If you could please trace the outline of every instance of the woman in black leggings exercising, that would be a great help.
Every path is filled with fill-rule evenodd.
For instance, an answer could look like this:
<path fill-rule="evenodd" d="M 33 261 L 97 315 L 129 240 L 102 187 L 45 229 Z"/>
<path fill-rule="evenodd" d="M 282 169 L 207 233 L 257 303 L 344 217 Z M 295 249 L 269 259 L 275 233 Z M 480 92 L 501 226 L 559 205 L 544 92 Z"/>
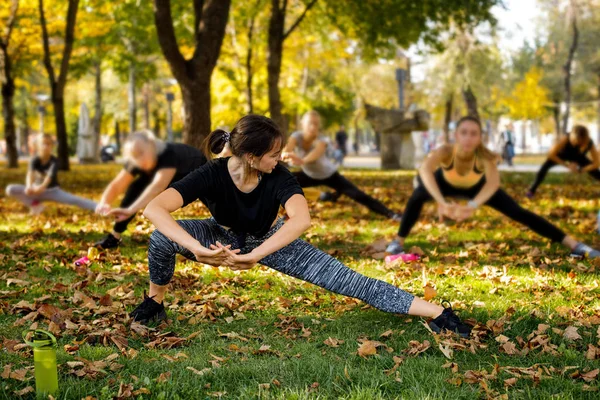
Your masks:
<path fill-rule="evenodd" d="M 600 156 L 591 139 L 587 127 L 580 125 L 575 125 L 568 136 L 564 137 L 555 145 L 551 149 L 546 160 L 537 174 L 535 180 L 526 195 L 529 198 L 533 198 L 538 187 L 544 179 L 548 171 L 554 166 L 559 164 L 565 166 L 575 173 L 587 173 L 597 180 L 600 180 Z M 591 161 L 587 156 L 589 152 Z"/>
<path fill-rule="evenodd" d="M 447 330 L 456 332 L 463 336 L 469 336 L 470 326 L 463 324 L 449 306 L 445 308 L 422 300 L 388 283 L 359 274 L 332 257 L 298 238 L 310 225 L 310 217 L 307 204 L 297 180 L 284 166 L 278 163 L 285 139 L 282 133 L 272 120 L 262 116 L 249 115 L 242 118 L 230 133 L 219 130 L 212 132 L 207 139 L 207 147 L 213 155 L 220 153 L 228 142 L 233 156 L 213 159 L 153 199 L 143 213 L 157 227 L 151 236 L 148 253 L 150 281 L 150 293 L 131 314 L 134 319 L 143 323 L 166 319 L 163 299 L 174 272 L 177 253 L 190 259 L 214 266 L 227 266 L 235 270 L 248 270 L 258 263 L 340 294 L 358 298 L 379 309 L 387 312 L 431 317 L 430 326 L 435 332 Z M 211 219 L 175 221 L 170 213 L 198 199 L 203 202 L 213 215 Z M 284 222 L 276 217 L 282 205 L 290 218 Z"/>
<path fill-rule="evenodd" d="M 109 184 L 103 193 L 101 201 L 97 204 L 96 213 L 113 216 L 116 220 L 112 232 L 95 244 L 98 248 L 107 249 L 118 247 L 121 242 L 121 236 L 138 211 L 142 210 L 151 200 L 168 187 L 171 183 L 176 182 L 206 162 L 206 158 L 200 149 L 180 143 L 166 143 L 155 137 L 151 131 L 142 131 L 131 134 L 124 146 L 124 153 L 126 161 L 124 168 Z M 119 208 L 112 208 L 111 204 L 117 197 L 125 192 Z"/>
<path fill-rule="evenodd" d="M 465 117 L 458 121 L 455 136 L 457 142 L 453 145 L 446 145 L 432 152 L 422 165 L 419 171 L 418 185 L 408 202 L 404 213 L 397 238 L 388 245 L 386 251 L 391 254 L 403 253 L 405 239 L 418 219 L 425 202 L 435 200 L 438 204 L 438 213 L 441 221 L 445 217 L 461 221 L 472 216 L 476 209 L 482 205 L 488 205 L 512 219 L 530 228 L 540 235 L 569 247 L 572 251 L 572 255 L 593 258 L 600 256 L 600 252 L 584 244 L 577 241 L 543 218 L 519 206 L 500 186 L 500 179 L 496 164 L 497 156 L 482 145 L 482 131 L 480 122 L 472 117 Z M 466 206 L 447 202 L 445 197 L 454 197 L 470 199 Z"/>
<path fill-rule="evenodd" d="M 282 157 L 284 161 L 302 169 L 294 173 L 301 187 L 327 186 L 335 190 L 335 194 L 327 194 L 329 199 L 335 200 L 342 195 L 346 195 L 357 202 L 367 207 L 374 212 L 396 221 L 401 221 L 401 214 L 396 213 L 377 200 L 362 191 L 337 171 L 337 167 L 326 155 L 328 143 L 318 136 L 321 124 L 319 112 L 313 111 L 306 112 L 302 118 L 302 130 L 291 134 Z"/>

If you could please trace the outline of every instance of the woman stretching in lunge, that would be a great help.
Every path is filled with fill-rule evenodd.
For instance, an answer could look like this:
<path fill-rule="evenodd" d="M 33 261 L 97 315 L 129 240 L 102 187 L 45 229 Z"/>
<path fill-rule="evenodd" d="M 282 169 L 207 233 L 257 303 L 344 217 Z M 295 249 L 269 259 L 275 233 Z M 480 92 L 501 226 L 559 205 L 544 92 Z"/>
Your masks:
<path fill-rule="evenodd" d="M 568 136 L 563 137 L 550 151 L 546 160 L 537 174 L 534 182 L 526 194 L 528 198 L 533 198 L 538 187 L 544 179 L 548 171 L 554 166 L 559 164 L 567 167 L 574 173 L 587 173 L 597 180 L 600 180 L 600 156 L 591 139 L 587 128 L 581 125 L 575 125 Z M 589 152 L 591 160 L 586 156 Z"/>
<path fill-rule="evenodd" d="M 478 207 L 485 204 L 528 227 L 540 235 L 569 247 L 573 256 L 585 256 L 594 258 L 600 256 L 600 252 L 584 244 L 577 241 L 543 218 L 519 206 L 500 186 L 500 179 L 496 164 L 496 155 L 483 146 L 480 121 L 472 117 L 463 117 L 457 124 L 454 145 L 446 145 L 432 152 L 422 165 L 419 171 L 418 185 L 408 202 L 401 223 L 397 239 L 391 242 L 385 251 L 391 254 L 399 254 L 403 252 L 404 242 L 420 215 L 424 203 L 434 199 L 438 204 L 438 211 L 440 218 L 447 217 L 461 221 L 471 216 Z M 445 197 L 456 197 L 470 199 L 466 207 L 446 202 Z"/>
<path fill-rule="evenodd" d="M 319 113 L 313 110 L 304 114 L 301 125 L 303 130 L 291 134 L 282 157 L 284 161 L 296 166 L 300 166 L 302 170 L 294 173 L 301 187 L 327 186 L 335 190 L 335 193 L 324 193 L 323 199 L 335 200 L 344 194 L 359 203 L 364 205 L 374 212 L 397 221 L 401 221 L 401 214 L 395 213 L 380 202 L 363 192 L 337 171 L 337 166 L 326 156 L 327 142 L 318 136 L 321 124 Z"/>
<path fill-rule="evenodd" d="M 167 188 L 170 184 L 179 180 L 206 162 L 206 158 L 200 150 L 194 147 L 178 143 L 166 143 L 156 138 L 151 131 L 141 131 L 133 134 L 129 137 L 124 147 L 124 153 L 126 161 L 124 168 L 109 184 L 103 193 L 102 198 L 96 209 L 99 214 L 115 216 L 116 221 L 112 232 L 95 244 L 99 248 L 106 249 L 118 247 L 121 241 L 121 234 L 126 230 L 129 223 L 138 211 L 143 209 L 151 200 Z M 111 209 L 111 204 L 121 193 L 125 193 L 119 208 Z"/>
<path fill-rule="evenodd" d="M 58 159 L 52 154 L 54 143 L 53 138 L 47 134 L 40 134 L 37 139 L 37 155 L 31 158 L 26 178 L 26 185 L 16 184 L 8 185 L 6 189 L 6 195 L 10 197 L 14 197 L 29 207 L 31 215 L 38 215 L 43 211 L 44 207 L 43 202 L 50 201 L 59 203 L 72 205 L 89 210 L 94 211 L 96 207 L 96 203 L 91 200 L 76 196 L 61 189 L 58 182 L 57 171 L 58 173 Z"/>
<path fill-rule="evenodd" d="M 388 283 L 361 275 L 330 256 L 298 238 L 310 225 L 310 215 L 302 190 L 293 175 L 283 166 L 278 163 L 285 137 L 272 120 L 262 116 L 248 115 L 240 120 L 230 134 L 221 130 L 213 131 L 206 140 L 206 146 L 212 154 L 219 154 L 227 141 L 231 145 L 232 157 L 214 159 L 192 173 L 155 198 L 145 209 L 144 214 L 157 227 L 151 236 L 148 253 L 150 281 L 150 293 L 130 315 L 136 320 L 145 323 L 166 319 L 163 301 L 169 283 L 173 277 L 177 254 L 182 254 L 189 259 L 216 266 L 224 265 L 236 270 L 250 269 L 259 263 L 291 276 L 313 283 L 336 293 L 358 298 L 383 311 L 434 318 L 428 325 L 436 332 L 444 330 L 454 331 L 465 337 L 469 335 L 471 327 L 461 322 L 450 307 L 445 308 L 422 300 Z M 211 211 L 212 219 L 174 221 L 170 213 L 198 199 Z M 290 219 L 285 223 L 277 217 L 280 206 L 284 207 Z"/>

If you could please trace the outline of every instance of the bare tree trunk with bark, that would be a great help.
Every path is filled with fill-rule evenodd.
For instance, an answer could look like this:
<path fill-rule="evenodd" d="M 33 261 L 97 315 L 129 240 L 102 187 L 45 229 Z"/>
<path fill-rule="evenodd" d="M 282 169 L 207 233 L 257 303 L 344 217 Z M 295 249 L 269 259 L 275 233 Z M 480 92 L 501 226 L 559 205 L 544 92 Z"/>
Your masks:
<path fill-rule="evenodd" d="M 129 133 L 131 134 L 137 130 L 137 111 L 136 88 L 136 73 L 134 64 L 132 63 L 129 68 L 128 93 L 128 100 L 129 122 Z"/>
<path fill-rule="evenodd" d="M 102 63 L 99 59 L 94 66 L 95 86 L 95 93 L 94 116 L 92 121 L 93 137 L 94 161 L 99 162 L 100 143 L 100 139 L 102 124 L 103 113 L 102 102 Z"/>
<path fill-rule="evenodd" d="M 570 113 L 571 99 L 572 95 L 571 90 L 571 83 L 572 67 L 573 61 L 578 44 L 579 34 L 579 30 L 577 26 L 576 8 L 576 4 L 575 0 L 571 0 L 570 4 L 572 35 L 572 41 L 570 46 L 567 60 L 563 67 L 564 76 L 565 94 L 565 112 L 563 117 L 562 131 L 565 135 L 568 131 L 568 126 Z"/>
<path fill-rule="evenodd" d="M 40 23 L 42 30 L 42 36 L 44 52 L 43 63 L 47 72 L 51 91 L 51 96 L 55 117 L 56 134 L 58 143 L 58 164 L 60 170 L 69 170 L 69 150 L 64 109 L 64 92 L 67 80 L 70 59 L 75 39 L 74 33 L 78 8 L 79 0 L 68 0 L 68 6 L 64 39 L 64 44 L 58 77 L 56 75 L 52 65 L 46 19 L 43 0 L 39 0 L 39 5 Z"/>
<path fill-rule="evenodd" d="M 271 0 L 271 14 L 268 31 L 268 55 L 267 59 L 268 87 L 269 107 L 271 118 L 279 125 L 281 129 L 287 132 L 287 124 L 282 113 L 282 107 L 280 95 L 279 84 L 283 54 L 283 44 L 286 38 L 295 30 L 305 17 L 308 11 L 316 4 L 317 0 L 313 0 L 308 3 L 302 13 L 290 27 L 289 29 L 285 30 L 285 22 L 287 10 L 288 0 Z"/>
<path fill-rule="evenodd" d="M 16 142 L 15 110 L 14 105 L 15 85 L 14 78 L 12 74 L 12 63 L 8 49 L 12 33 L 15 26 L 19 4 L 18 0 L 12 0 L 10 11 L 6 26 L 6 37 L 0 37 L 0 74 L 2 102 L 2 113 L 4 121 L 4 136 L 6 144 L 7 158 L 7 168 L 18 168 L 18 152 Z"/>
<path fill-rule="evenodd" d="M 195 48 L 191 59 L 185 59 L 178 46 L 172 19 L 170 0 L 154 0 L 154 9 L 155 23 L 158 35 L 159 44 L 173 74 L 181 89 L 185 112 L 184 121 L 183 142 L 200 148 L 204 138 L 211 132 L 210 99 L 210 83 L 212 74 L 219 56 L 224 36 L 230 8 L 231 0 L 193 0 L 195 20 L 194 29 Z"/>
<path fill-rule="evenodd" d="M 452 120 L 453 102 L 454 95 L 450 94 L 445 104 L 444 125 L 443 129 L 445 141 L 445 143 L 450 143 L 450 137 L 449 132 L 450 128 L 450 124 Z"/>

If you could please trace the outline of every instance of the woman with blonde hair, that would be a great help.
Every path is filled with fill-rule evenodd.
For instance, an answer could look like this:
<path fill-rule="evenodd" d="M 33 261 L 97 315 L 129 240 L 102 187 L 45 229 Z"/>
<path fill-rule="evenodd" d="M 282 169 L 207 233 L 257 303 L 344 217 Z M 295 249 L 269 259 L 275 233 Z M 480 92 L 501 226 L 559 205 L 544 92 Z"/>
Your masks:
<path fill-rule="evenodd" d="M 30 159 L 25 185 L 17 184 L 8 185 L 6 189 L 6 195 L 17 199 L 30 208 L 30 214 L 35 215 L 40 214 L 44 208 L 43 202 L 49 201 L 77 206 L 77 207 L 93 211 L 97 207 L 94 201 L 77 196 L 62 190 L 58 182 L 58 160 L 52 153 L 54 145 L 54 140 L 49 134 L 40 134 L 36 141 L 36 155 Z"/>
<path fill-rule="evenodd" d="M 132 133 L 128 138 L 124 146 L 125 166 L 107 186 L 95 211 L 100 214 L 113 216 L 116 220 L 112 232 L 96 243 L 96 246 L 105 249 L 118 247 L 121 241 L 121 236 L 137 212 L 144 209 L 147 204 L 171 184 L 180 180 L 188 174 L 205 163 L 207 159 L 200 150 L 194 147 L 179 143 L 167 143 L 159 139 L 149 130 Z M 112 209 L 111 205 L 116 198 L 125 192 L 119 208 Z"/>
<path fill-rule="evenodd" d="M 455 134 L 455 144 L 444 146 L 430 153 L 419 170 L 418 185 L 407 203 L 399 230 L 397 238 L 388 245 L 386 252 L 390 254 L 399 254 L 403 252 L 405 239 L 418 219 L 425 202 L 435 200 L 438 204 L 438 213 L 440 220 L 447 218 L 462 221 L 472 216 L 476 209 L 483 205 L 488 205 L 512 219 L 528 227 L 540 235 L 562 244 L 570 248 L 573 256 L 595 258 L 600 256 L 600 252 L 576 240 L 545 219 L 523 208 L 500 187 L 500 177 L 497 167 L 497 155 L 483 146 L 482 139 L 482 128 L 479 120 L 473 117 L 467 116 L 458 121 Z M 460 205 L 447 201 L 446 197 L 462 198 L 469 199 L 467 205 Z"/>
<path fill-rule="evenodd" d="M 319 136 L 321 124 L 319 112 L 312 110 L 303 115 L 301 123 L 302 130 L 293 133 L 289 139 L 282 155 L 283 160 L 295 166 L 299 166 L 301 170 L 294 173 L 301 187 L 327 186 L 335 190 L 335 194 L 329 194 L 328 198 L 335 200 L 341 195 L 345 195 L 365 206 L 374 212 L 396 221 L 401 221 L 401 214 L 393 211 L 377 200 L 362 191 L 337 171 L 337 166 L 327 156 L 327 141 Z"/>

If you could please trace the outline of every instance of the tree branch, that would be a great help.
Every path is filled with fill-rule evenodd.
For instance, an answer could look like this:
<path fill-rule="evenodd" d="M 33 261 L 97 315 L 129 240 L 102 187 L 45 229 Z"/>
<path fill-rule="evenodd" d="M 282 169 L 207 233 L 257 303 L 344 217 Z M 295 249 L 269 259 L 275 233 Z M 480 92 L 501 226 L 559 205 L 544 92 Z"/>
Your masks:
<path fill-rule="evenodd" d="M 198 25 L 198 33 L 197 37 L 201 38 L 201 42 L 197 42 L 192 59 L 195 67 L 203 68 L 215 65 L 219 56 L 222 43 L 229 14 L 231 0 L 209 0 L 204 6 Z"/>
<path fill-rule="evenodd" d="M 194 0 L 194 10 L 195 20 L 194 31 L 195 41 L 196 47 L 199 46 L 202 41 L 202 36 L 200 30 L 200 24 L 202 20 L 204 3 L 204 0 Z"/>
<path fill-rule="evenodd" d="M 297 27 L 302 21 L 305 17 L 308 11 L 314 6 L 317 1 L 318 0 L 312 0 L 306 7 L 303 12 L 298 18 L 291 26 L 288 30 L 288 31 L 284 33 L 283 38 L 284 41 Z M 284 8 L 285 10 L 285 5 Z"/>
<path fill-rule="evenodd" d="M 50 56 L 49 41 L 44 11 L 44 7 L 43 0 L 39 0 L 39 7 L 40 23 L 42 30 L 42 35 L 43 47 L 44 51 L 43 62 L 49 76 L 50 81 L 53 86 L 56 82 L 54 71 L 51 61 Z"/>
<path fill-rule="evenodd" d="M 74 33 L 78 8 L 79 0 L 69 0 L 67 15 L 67 22 L 65 30 L 65 44 L 63 50 L 61 65 L 57 84 L 61 90 L 65 86 L 67 78 L 69 66 L 69 61 L 72 53 L 73 45 L 75 40 Z"/>
<path fill-rule="evenodd" d="M 5 39 L 0 38 L 0 46 L 6 49 L 8 48 L 12 31 L 16 22 L 16 18 L 19 6 L 19 0 L 13 0 L 11 9 L 7 23 L 7 28 L 6 35 Z"/>
<path fill-rule="evenodd" d="M 171 10 L 170 0 L 154 0 L 154 14 L 157 33 L 159 43 L 164 56 L 168 63 L 175 78 L 181 82 L 189 82 L 186 65 L 186 61 L 179 49 L 173 25 Z"/>

